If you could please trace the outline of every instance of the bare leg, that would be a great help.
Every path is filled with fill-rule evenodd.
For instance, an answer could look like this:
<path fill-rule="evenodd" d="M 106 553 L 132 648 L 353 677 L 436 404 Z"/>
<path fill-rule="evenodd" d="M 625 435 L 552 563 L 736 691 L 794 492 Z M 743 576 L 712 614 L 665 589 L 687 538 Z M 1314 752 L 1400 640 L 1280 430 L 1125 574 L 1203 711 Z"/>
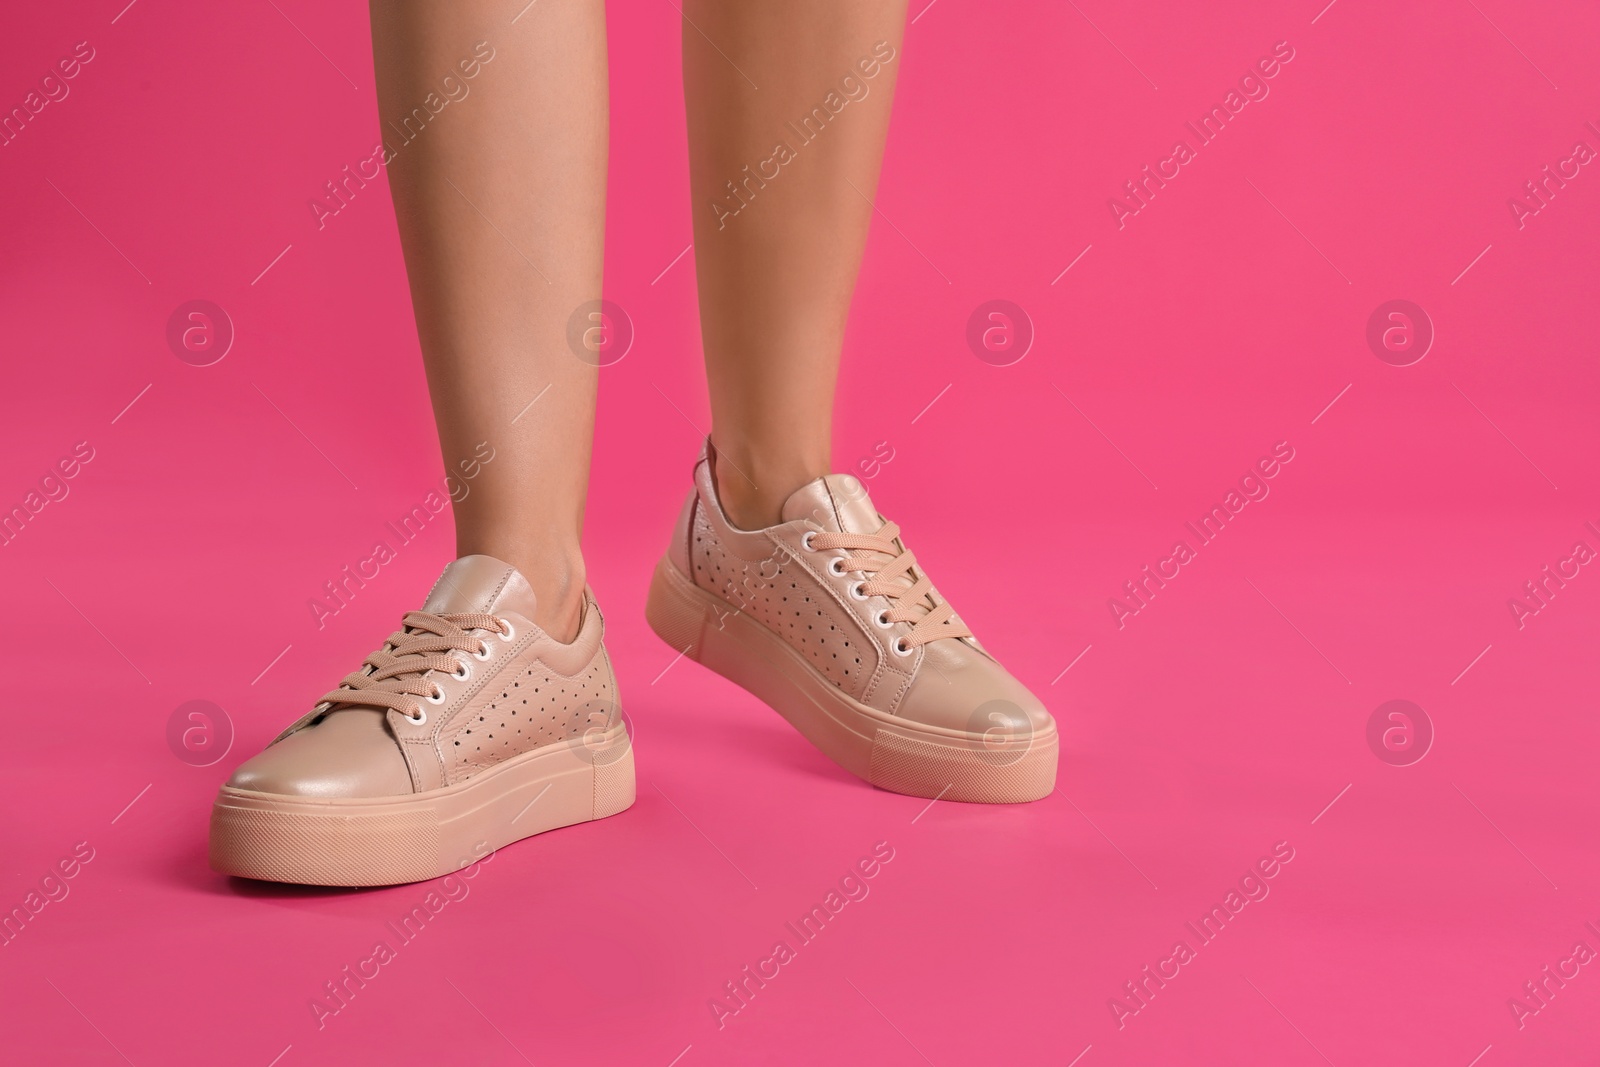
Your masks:
<path fill-rule="evenodd" d="M 831 416 L 844 328 L 869 225 L 888 124 L 905 16 L 905 0 L 835 0 L 807 5 L 743 3 L 738 0 L 684 0 L 683 59 L 700 308 L 718 462 L 718 492 L 729 517 L 746 529 L 774 524 L 790 492 L 830 470 Z"/>
<path fill-rule="evenodd" d="M 597 371 L 567 347 L 567 321 L 576 308 L 601 296 L 608 98 L 604 10 L 602 0 L 577 0 L 537 6 L 510 26 L 517 5 L 487 0 L 455 0 L 447 4 L 411 0 L 372 1 L 371 14 L 382 133 L 394 156 L 388 168 L 429 385 L 447 471 L 455 473 L 483 441 L 494 451 L 455 508 L 457 554 L 487 553 L 518 567 L 536 591 L 536 622 L 564 641 L 576 633 L 586 576 L 579 546 L 590 460 Z"/>

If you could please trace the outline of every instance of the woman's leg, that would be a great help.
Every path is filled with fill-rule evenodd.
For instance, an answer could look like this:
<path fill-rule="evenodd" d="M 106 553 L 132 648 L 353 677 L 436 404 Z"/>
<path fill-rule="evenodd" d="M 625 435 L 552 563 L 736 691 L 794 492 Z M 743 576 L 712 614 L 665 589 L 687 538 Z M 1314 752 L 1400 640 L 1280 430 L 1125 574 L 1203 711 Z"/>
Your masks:
<path fill-rule="evenodd" d="M 838 765 L 881 788 L 934 799 L 997 803 L 1040 800 L 1053 791 L 1059 751 L 1058 729 L 1043 704 L 972 640 L 971 632 L 855 478 L 828 473 L 831 412 L 842 336 L 872 210 L 898 60 L 904 9 L 900 0 L 823 0 L 805 5 L 686 0 L 683 48 L 701 317 L 712 405 L 715 472 L 696 463 L 694 485 L 652 581 L 645 614 L 653 629 L 681 655 L 704 663 L 774 708 Z"/>
<path fill-rule="evenodd" d="M 684 0 L 683 55 L 695 245 L 701 315 L 721 500 L 731 520 L 750 530 L 775 524 L 790 492 L 830 471 L 831 414 L 844 328 L 871 216 L 890 112 L 905 15 L 905 0 L 837 0 L 808 4 L 756 4 L 731 0 Z"/>
<path fill-rule="evenodd" d="M 567 323 L 576 308 L 601 296 L 608 95 L 603 0 L 571 0 L 532 7 L 510 24 L 512 5 L 485 0 L 372 0 L 371 9 L 380 116 L 385 141 L 396 155 L 387 165 L 446 470 L 453 472 L 485 441 L 495 452 L 454 507 L 458 555 L 484 553 L 511 563 L 528 579 L 538 599 L 536 621 L 563 641 L 577 632 L 586 575 L 579 547 L 589 469 L 597 370 L 568 349 Z"/>

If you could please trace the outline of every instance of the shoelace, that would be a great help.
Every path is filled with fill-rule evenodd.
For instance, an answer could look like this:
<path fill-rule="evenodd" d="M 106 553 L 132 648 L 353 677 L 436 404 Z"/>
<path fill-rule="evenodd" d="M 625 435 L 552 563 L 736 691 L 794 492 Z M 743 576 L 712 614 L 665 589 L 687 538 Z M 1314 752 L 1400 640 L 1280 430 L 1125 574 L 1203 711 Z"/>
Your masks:
<path fill-rule="evenodd" d="M 345 677 L 337 689 L 325 695 L 319 703 L 333 709 L 342 706 L 366 706 L 394 709 L 417 723 L 425 720 L 426 714 L 418 698 L 436 703 L 443 690 L 424 677 L 429 670 L 462 676 L 463 662 L 448 652 L 465 652 L 477 658 L 487 658 L 484 640 L 470 631 L 489 631 L 508 638 L 513 631 L 509 625 L 493 615 L 473 613 L 431 613 L 413 610 L 403 617 L 403 630 L 391 634 L 383 648 L 367 656 L 361 669 Z"/>
<path fill-rule="evenodd" d="M 910 579 L 916 560 L 911 551 L 901 549 L 896 542 L 900 534 L 899 526 L 887 521 L 876 534 L 817 532 L 808 535 L 809 546 L 820 551 L 843 549 L 852 553 L 839 558 L 838 570 L 863 572 L 869 578 L 858 585 L 862 596 L 882 596 L 891 599 L 891 606 L 879 616 L 889 622 L 912 623 L 912 629 L 897 641 L 898 650 L 905 652 L 939 639 L 969 637 L 973 634 L 954 614 L 952 606 L 946 601 L 928 609 L 925 599 L 933 588 L 926 574 Z M 890 562 L 884 562 L 883 556 L 892 557 Z"/>

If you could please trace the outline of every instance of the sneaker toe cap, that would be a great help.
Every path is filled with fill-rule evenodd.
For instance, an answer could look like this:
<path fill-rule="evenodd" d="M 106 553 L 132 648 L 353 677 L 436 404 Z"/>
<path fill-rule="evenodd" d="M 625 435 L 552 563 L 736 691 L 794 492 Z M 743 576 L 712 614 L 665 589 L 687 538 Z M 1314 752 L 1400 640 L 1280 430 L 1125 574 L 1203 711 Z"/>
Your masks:
<path fill-rule="evenodd" d="M 930 726 L 961 731 L 995 740 L 1016 741 L 1055 733 L 1055 720 L 1041 701 L 998 663 L 970 647 L 955 648 L 953 642 L 940 642 L 929 646 L 929 652 L 914 681 L 895 712 L 898 716 Z"/>
<path fill-rule="evenodd" d="M 398 744 L 385 724 L 383 712 L 376 709 L 348 709 L 333 713 L 318 724 L 293 733 L 242 764 L 226 782 L 228 788 L 280 795 L 332 798 L 376 797 L 404 795 L 413 792 L 409 769 Z"/>

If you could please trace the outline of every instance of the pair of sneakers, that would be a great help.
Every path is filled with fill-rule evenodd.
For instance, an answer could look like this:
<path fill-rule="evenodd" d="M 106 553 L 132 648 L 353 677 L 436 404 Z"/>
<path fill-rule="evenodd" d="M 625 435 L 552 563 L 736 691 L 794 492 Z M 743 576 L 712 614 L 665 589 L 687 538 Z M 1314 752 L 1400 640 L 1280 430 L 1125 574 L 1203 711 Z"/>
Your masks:
<path fill-rule="evenodd" d="M 534 624 L 534 593 L 515 567 L 479 554 L 450 562 L 422 606 L 355 672 L 230 777 L 215 800 L 210 827 L 210 863 L 221 873 L 282 882 L 348 886 L 396 884 L 441 876 L 482 858 L 486 852 L 539 832 L 620 813 L 635 799 L 634 760 L 597 605 L 586 589 L 579 634 L 562 644 Z M 1058 752 L 1057 726 L 1042 704 L 980 646 L 852 476 L 828 475 L 794 492 L 775 527 L 747 532 L 732 525 L 720 506 L 708 454 L 694 469 L 695 485 L 652 580 L 646 611 L 651 628 L 678 652 L 723 675 L 767 703 L 836 763 L 877 787 L 912 796 L 1008 804 L 1041 799 L 1054 787 Z"/>

